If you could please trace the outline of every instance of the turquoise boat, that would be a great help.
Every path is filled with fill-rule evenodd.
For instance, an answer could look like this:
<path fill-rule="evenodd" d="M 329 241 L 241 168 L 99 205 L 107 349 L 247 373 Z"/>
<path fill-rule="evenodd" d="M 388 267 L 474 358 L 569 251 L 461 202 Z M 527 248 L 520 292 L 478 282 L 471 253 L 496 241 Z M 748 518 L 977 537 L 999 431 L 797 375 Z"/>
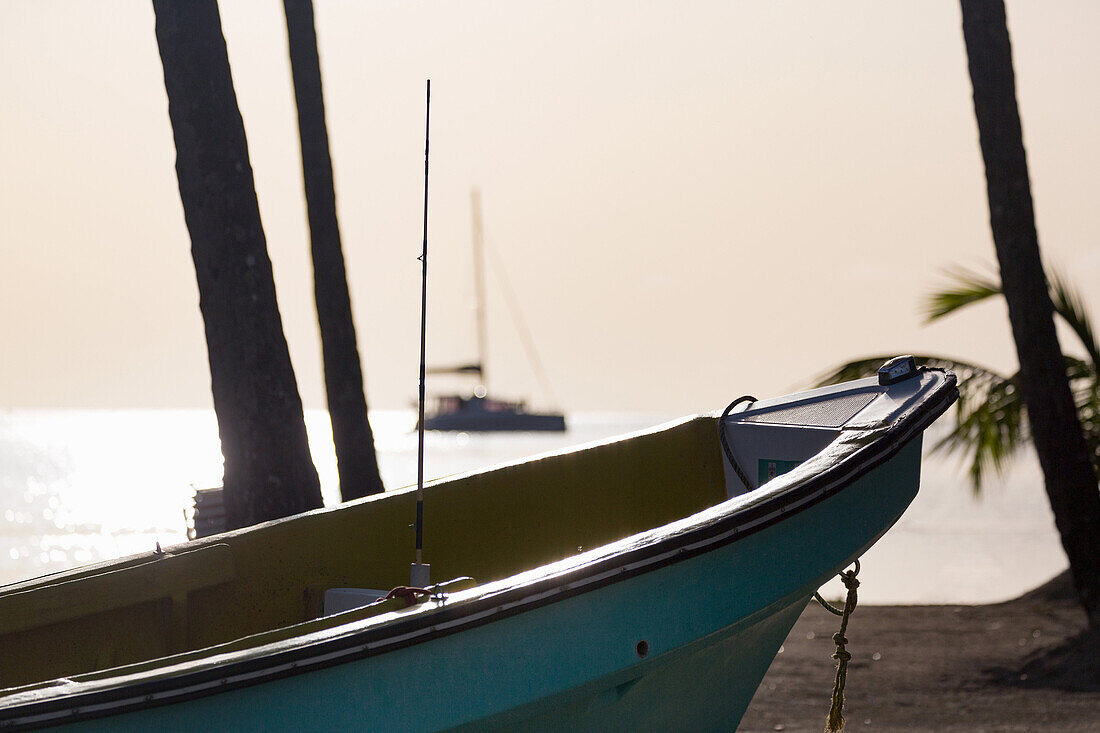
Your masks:
<path fill-rule="evenodd" d="M 862 554 L 895 523 L 918 491 L 922 432 L 957 399 L 955 376 L 898 359 L 873 378 L 767 400 L 741 399 L 723 413 L 696 416 L 628 436 L 437 481 L 424 487 L 424 555 L 436 584 L 408 589 L 416 490 L 406 489 L 145 554 L 0 587 L 0 729 L 56 726 L 77 731 L 312 730 L 727 731 L 734 730 L 777 650 L 816 588 Z"/>

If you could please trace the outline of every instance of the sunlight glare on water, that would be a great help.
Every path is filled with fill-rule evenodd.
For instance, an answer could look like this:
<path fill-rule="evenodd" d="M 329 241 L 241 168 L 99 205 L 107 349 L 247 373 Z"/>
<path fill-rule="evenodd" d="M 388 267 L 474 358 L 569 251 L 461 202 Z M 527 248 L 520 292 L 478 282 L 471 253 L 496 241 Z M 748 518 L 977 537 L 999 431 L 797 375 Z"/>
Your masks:
<path fill-rule="evenodd" d="M 182 511 L 191 493 L 191 485 L 217 485 L 221 474 L 220 446 L 213 414 L 205 411 L 7 411 L 0 418 L 0 542 L 6 551 L 0 556 L 0 583 L 83 564 L 149 550 L 158 542 L 165 545 L 186 540 Z"/>

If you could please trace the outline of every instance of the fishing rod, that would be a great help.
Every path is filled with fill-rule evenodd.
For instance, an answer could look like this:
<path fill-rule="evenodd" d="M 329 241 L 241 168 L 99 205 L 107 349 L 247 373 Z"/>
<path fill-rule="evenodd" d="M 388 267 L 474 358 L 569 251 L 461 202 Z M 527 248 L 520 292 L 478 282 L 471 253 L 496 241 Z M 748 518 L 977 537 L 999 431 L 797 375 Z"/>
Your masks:
<path fill-rule="evenodd" d="M 411 566 L 411 586 L 421 588 L 427 587 L 430 582 L 430 564 L 423 563 L 423 498 L 425 423 L 426 334 L 428 213 L 430 102 L 430 78 L 426 85 L 423 223 L 422 252 L 420 258 L 422 265 L 422 282 L 419 381 L 418 422 L 418 476 L 416 498 L 415 543 L 415 561 Z"/>

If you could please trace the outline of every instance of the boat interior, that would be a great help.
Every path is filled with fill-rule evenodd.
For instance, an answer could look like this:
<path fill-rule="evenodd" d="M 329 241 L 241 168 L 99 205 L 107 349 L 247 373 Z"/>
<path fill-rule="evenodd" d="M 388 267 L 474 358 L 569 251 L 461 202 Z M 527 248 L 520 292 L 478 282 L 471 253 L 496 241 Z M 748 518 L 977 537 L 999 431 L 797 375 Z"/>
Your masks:
<path fill-rule="evenodd" d="M 0 689 L 141 663 L 154 667 L 163 656 L 185 653 L 200 657 L 209 646 L 224 645 L 221 650 L 250 647 L 362 618 L 396 607 L 393 600 L 325 616 L 325 593 L 337 588 L 388 589 L 408 584 L 414 542 L 415 490 L 403 489 L 122 560 L 72 570 L 0 588 Z M 454 589 L 507 577 L 685 517 L 752 489 L 731 473 L 718 437 L 718 416 L 697 417 L 626 438 L 437 481 L 425 487 L 424 561 L 431 564 L 432 582 L 453 580 Z M 729 443 L 738 462 L 756 486 L 814 455 L 837 435 L 842 425 L 882 392 L 876 389 L 837 407 L 831 418 L 814 418 L 821 408 L 774 400 L 731 415 L 727 421 Z"/>

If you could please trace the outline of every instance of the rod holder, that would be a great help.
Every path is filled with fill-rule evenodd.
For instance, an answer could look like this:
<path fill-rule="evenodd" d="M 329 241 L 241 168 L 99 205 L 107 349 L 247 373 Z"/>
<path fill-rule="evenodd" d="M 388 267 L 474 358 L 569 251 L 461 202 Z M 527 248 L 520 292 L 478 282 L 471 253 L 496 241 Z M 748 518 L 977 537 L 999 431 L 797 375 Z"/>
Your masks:
<path fill-rule="evenodd" d="M 426 563 L 411 563 L 410 586 L 417 588 L 427 588 L 430 584 L 430 564 Z"/>

